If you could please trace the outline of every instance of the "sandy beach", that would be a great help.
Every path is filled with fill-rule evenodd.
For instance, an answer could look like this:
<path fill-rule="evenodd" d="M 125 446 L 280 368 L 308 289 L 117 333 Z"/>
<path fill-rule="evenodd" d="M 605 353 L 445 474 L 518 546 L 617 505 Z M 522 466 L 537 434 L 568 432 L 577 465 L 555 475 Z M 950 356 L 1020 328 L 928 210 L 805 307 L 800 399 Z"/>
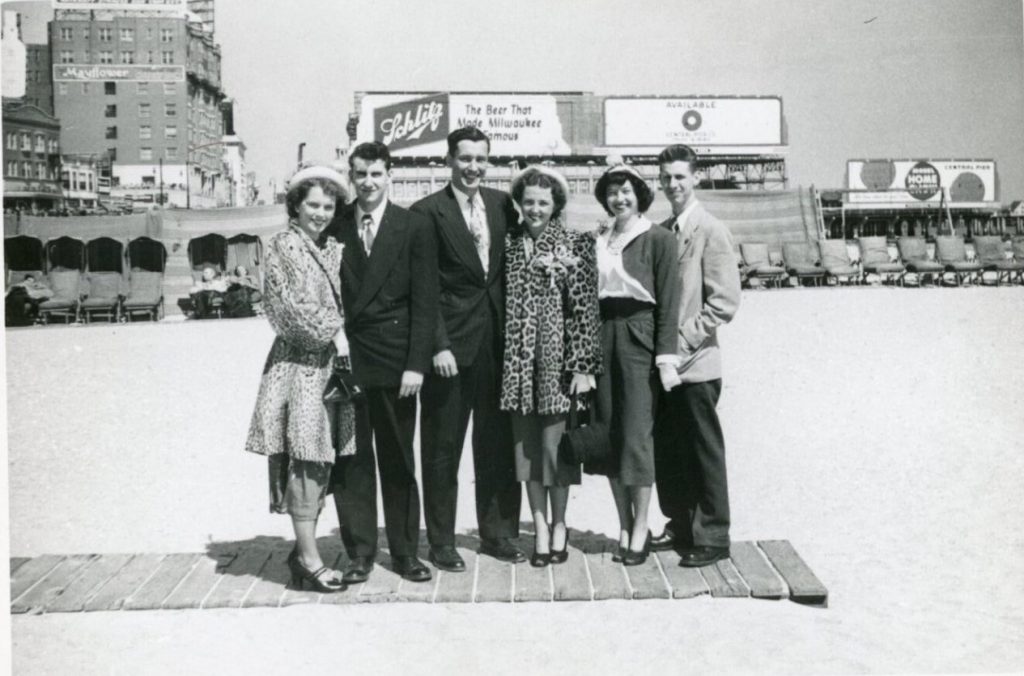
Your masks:
<path fill-rule="evenodd" d="M 711 599 L 548 604 L 303 606 L 274 610 L 124 612 L 12 617 L 15 673 L 100 673 L 271 672 L 298 668 L 380 674 L 408 666 L 419 672 L 530 673 L 635 671 L 821 673 L 966 672 L 1020 671 L 1024 666 L 1024 513 L 1017 507 L 1024 482 L 1024 287 L 1011 288 L 917 289 L 872 288 L 747 291 L 736 320 L 720 333 L 726 363 L 720 412 L 727 442 L 734 540 L 788 539 L 830 590 L 829 609 L 806 608 L 789 602 Z M 291 534 L 287 519 L 266 513 L 265 461 L 241 451 L 261 368 L 273 336 L 264 319 L 16 329 L 6 332 L 11 554 L 204 551 L 210 544 Z M 614 533 L 617 519 L 605 480 L 589 476 L 572 495 L 567 521 L 575 529 Z M 471 452 L 464 453 L 458 528 L 473 529 Z M 338 525 L 331 510 L 320 528 L 325 537 Z"/>

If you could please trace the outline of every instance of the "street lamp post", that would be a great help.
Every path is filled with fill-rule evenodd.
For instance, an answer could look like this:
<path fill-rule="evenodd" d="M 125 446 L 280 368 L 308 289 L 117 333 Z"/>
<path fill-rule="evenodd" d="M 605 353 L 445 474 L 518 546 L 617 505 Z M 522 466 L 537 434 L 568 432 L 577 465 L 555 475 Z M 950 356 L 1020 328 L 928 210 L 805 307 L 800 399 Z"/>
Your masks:
<path fill-rule="evenodd" d="M 306 142 L 300 142 L 298 146 L 297 169 L 301 167 L 303 161 L 304 147 L 306 146 Z"/>

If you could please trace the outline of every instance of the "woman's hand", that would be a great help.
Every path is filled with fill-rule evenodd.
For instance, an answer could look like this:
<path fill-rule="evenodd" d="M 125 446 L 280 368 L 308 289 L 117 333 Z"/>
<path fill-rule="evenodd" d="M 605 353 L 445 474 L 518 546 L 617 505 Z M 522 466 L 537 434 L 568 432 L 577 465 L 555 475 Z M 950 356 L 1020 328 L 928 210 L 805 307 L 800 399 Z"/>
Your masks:
<path fill-rule="evenodd" d="M 350 352 L 349 344 L 343 327 L 334 335 L 333 342 L 336 348 L 337 354 L 339 356 L 345 357 L 349 356 Z"/>
<path fill-rule="evenodd" d="M 591 386 L 590 375 L 579 373 L 574 373 L 569 388 L 570 394 L 583 394 L 591 390 Z"/>
<path fill-rule="evenodd" d="M 668 363 L 663 363 L 658 366 L 660 380 L 663 388 L 667 392 L 682 383 L 674 364 Z"/>

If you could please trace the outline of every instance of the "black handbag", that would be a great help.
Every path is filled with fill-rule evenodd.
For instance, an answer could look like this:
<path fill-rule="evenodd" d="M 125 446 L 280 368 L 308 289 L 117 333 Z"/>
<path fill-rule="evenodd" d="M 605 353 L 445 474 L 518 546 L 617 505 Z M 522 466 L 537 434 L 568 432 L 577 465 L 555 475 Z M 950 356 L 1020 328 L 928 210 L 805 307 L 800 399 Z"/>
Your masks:
<path fill-rule="evenodd" d="M 611 467 L 612 458 L 608 427 L 605 423 L 593 420 L 593 406 L 584 406 L 585 400 L 579 395 L 570 395 L 570 408 L 567 424 L 559 445 L 558 462 L 570 465 L 582 465 L 585 473 L 595 475 L 607 475 Z"/>
<path fill-rule="evenodd" d="M 347 368 L 347 359 L 338 358 L 335 362 L 332 372 L 325 387 L 323 398 L 324 404 L 353 403 L 360 403 L 365 397 L 365 393 L 356 381 L 350 369 Z"/>

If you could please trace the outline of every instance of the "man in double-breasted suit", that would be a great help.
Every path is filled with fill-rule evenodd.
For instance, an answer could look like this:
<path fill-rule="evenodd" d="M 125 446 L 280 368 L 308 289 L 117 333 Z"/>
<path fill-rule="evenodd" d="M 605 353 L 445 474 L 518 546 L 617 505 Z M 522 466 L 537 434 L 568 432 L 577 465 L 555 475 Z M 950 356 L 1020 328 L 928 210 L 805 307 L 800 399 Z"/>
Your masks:
<path fill-rule="evenodd" d="M 323 234 L 337 238 L 344 246 L 341 269 L 341 284 L 346 334 L 350 344 L 353 376 L 366 392 L 365 403 L 356 407 L 356 454 L 350 458 L 339 458 L 334 471 L 334 494 L 344 544 L 351 561 L 343 577 L 347 583 L 365 582 L 373 568 L 377 539 L 375 446 L 381 482 L 385 527 L 395 572 L 412 581 L 430 580 L 430 571 L 417 557 L 420 511 L 413 445 L 416 417 L 416 397 L 430 368 L 438 307 L 438 283 L 436 242 L 433 229 L 425 219 L 388 201 L 387 196 L 392 161 L 385 145 L 375 142 L 358 145 L 349 156 L 351 182 L 358 199 L 341 210 Z"/>
<path fill-rule="evenodd" d="M 686 145 L 669 146 L 659 156 L 659 182 L 673 209 L 673 217 L 660 224 L 676 234 L 679 259 L 680 302 L 677 383 L 661 396 L 655 426 L 655 465 L 659 504 L 669 521 L 663 534 L 651 541 L 653 549 L 679 549 L 682 567 L 702 567 L 729 556 L 730 520 L 724 438 L 715 407 L 722 389 L 722 367 L 716 329 L 733 319 L 740 301 L 740 280 L 731 237 L 727 227 L 702 207 L 694 192 L 699 182 L 696 153 Z"/>
<path fill-rule="evenodd" d="M 510 562 L 525 561 L 525 555 L 509 541 L 518 535 L 521 489 L 516 480 L 510 419 L 499 407 L 504 318 L 503 276 L 505 232 L 518 218 L 508 194 L 481 186 L 487 167 L 490 148 L 489 138 L 476 128 L 467 127 L 454 130 L 448 137 L 447 163 L 451 170 L 451 182 L 446 187 L 412 205 L 412 211 L 427 217 L 437 236 L 440 289 L 440 311 L 432 347 L 433 372 L 427 375 L 421 398 L 421 452 L 424 489 L 424 507 L 431 562 L 444 571 L 465 571 L 465 564 L 455 548 L 455 520 L 458 490 L 458 469 L 469 418 L 473 416 L 472 440 L 475 474 L 476 506 L 482 553 Z"/>

